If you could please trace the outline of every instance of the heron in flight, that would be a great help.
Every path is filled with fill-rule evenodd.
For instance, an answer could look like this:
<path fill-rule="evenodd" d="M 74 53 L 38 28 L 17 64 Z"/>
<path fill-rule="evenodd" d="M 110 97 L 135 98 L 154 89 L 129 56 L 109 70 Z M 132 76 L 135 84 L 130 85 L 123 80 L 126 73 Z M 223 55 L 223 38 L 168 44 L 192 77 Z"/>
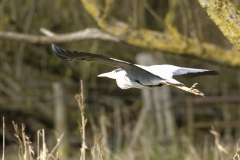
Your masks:
<path fill-rule="evenodd" d="M 105 77 L 109 78 L 116 79 L 117 84 L 121 89 L 136 88 L 146 88 L 159 87 L 163 85 L 168 85 L 173 86 L 186 91 L 199 95 L 204 96 L 204 94 L 196 89 L 195 90 L 196 83 L 190 88 L 185 87 L 183 83 L 180 82 L 173 78 L 174 77 L 181 76 L 185 78 L 190 78 L 198 76 L 207 75 L 217 75 L 219 72 L 212 70 L 200 69 L 179 67 L 177 66 L 165 64 L 163 65 L 159 65 L 145 66 L 131 63 L 97 54 L 83 52 L 71 51 L 61 48 L 54 44 L 52 44 L 53 51 L 57 56 L 63 60 L 75 61 L 79 61 L 81 60 L 97 62 L 103 64 L 118 68 L 110 72 L 104 73 L 97 76 L 100 77 Z"/>

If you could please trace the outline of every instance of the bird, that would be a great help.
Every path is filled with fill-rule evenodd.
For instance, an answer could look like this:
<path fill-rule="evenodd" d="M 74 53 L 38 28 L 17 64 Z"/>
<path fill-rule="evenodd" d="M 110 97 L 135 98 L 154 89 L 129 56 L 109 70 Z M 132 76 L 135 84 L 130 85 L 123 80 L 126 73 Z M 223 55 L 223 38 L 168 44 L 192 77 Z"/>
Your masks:
<path fill-rule="evenodd" d="M 173 78 L 180 76 L 186 78 L 191 78 L 199 76 L 210 75 L 218 75 L 219 73 L 214 70 L 201 69 L 180 67 L 168 64 L 156 65 L 146 66 L 135 64 L 128 62 L 108 57 L 103 55 L 91 53 L 84 52 L 72 51 L 65 49 L 61 48 L 53 43 L 52 48 L 54 52 L 59 58 L 63 60 L 74 61 L 81 61 L 83 60 L 88 61 L 95 62 L 111 66 L 117 68 L 110 72 L 99 74 L 98 77 L 105 77 L 115 79 L 117 84 L 119 88 L 123 89 L 136 88 L 140 89 L 147 88 L 160 87 L 164 85 L 168 85 L 176 87 L 182 89 L 186 88 L 184 84 L 180 82 Z M 184 91 L 192 92 L 197 84 L 195 84 L 190 88 Z M 197 95 L 202 92 L 195 90 Z"/>

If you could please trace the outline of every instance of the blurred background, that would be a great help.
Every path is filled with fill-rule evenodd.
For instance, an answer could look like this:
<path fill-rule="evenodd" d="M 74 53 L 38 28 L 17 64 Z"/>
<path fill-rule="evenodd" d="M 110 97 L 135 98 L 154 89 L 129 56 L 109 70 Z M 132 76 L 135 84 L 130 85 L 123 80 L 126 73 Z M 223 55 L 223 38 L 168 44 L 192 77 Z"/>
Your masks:
<path fill-rule="evenodd" d="M 133 89 L 123 90 L 117 87 L 115 80 L 102 78 L 97 78 L 97 75 L 115 69 L 108 66 L 83 61 L 77 62 L 66 62 L 55 56 L 51 48 L 51 43 L 43 43 L 39 42 L 29 43 L 23 40 L 5 39 L 0 37 L 0 118 L 5 117 L 5 159 L 18 159 L 18 144 L 15 140 L 13 121 L 20 126 L 25 123 L 25 132 L 29 137 L 35 151 L 37 144 L 37 132 L 41 129 L 45 129 L 46 141 L 50 153 L 57 142 L 57 138 L 64 133 L 59 149 L 60 159 L 79 159 L 79 149 L 82 141 L 79 126 L 81 115 L 77 102 L 74 97 L 76 93 L 80 93 L 80 80 L 82 80 L 85 100 L 86 135 L 87 159 L 92 159 L 91 151 L 96 141 L 100 144 L 103 159 L 125 159 L 129 160 L 136 159 L 141 160 L 150 159 L 154 160 L 161 159 L 219 159 L 223 157 L 233 158 L 238 142 L 240 122 L 239 95 L 240 73 L 237 69 L 224 64 L 215 63 L 190 55 L 172 53 L 133 45 L 120 41 L 116 42 L 97 39 L 75 40 L 56 44 L 70 50 L 90 52 L 100 54 L 134 63 L 149 65 L 166 63 L 178 66 L 216 70 L 221 74 L 217 76 L 207 76 L 190 79 L 177 79 L 189 87 L 196 82 L 200 84 L 196 87 L 205 94 L 207 98 L 202 98 L 175 88 L 167 86 L 146 90 Z M 197 37 L 200 43 L 207 43 L 222 47 L 226 52 L 233 47 L 201 7 L 197 0 L 168 0 L 113 0 L 108 15 L 126 23 L 136 29 L 144 28 L 167 34 L 165 20 L 166 16 L 171 13 L 172 17 L 171 24 L 183 35 L 187 37 Z M 13 32 L 39 36 L 44 36 L 39 29 L 43 27 L 57 34 L 76 32 L 89 28 L 99 28 L 98 24 L 88 13 L 81 1 L 77 0 L 0 0 L 0 32 Z M 218 135 L 209 133 L 212 126 L 217 130 Z M 238 0 L 232 0 L 235 7 L 239 8 L 240 4 Z M 227 152 L 219 150 L 217 139 Z M 104 6 L 108 1 L 99 1 L 98 3 Z M 1 130 L 0 135 L 4 136 Z"/>

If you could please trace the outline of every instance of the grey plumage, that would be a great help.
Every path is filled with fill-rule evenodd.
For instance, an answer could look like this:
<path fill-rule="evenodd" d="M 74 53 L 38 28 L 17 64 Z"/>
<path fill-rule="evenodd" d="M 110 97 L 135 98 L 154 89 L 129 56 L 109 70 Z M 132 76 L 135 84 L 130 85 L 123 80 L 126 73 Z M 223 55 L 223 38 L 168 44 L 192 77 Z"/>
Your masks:
<path fill-rule="evenodd" d="M 64 60 L 83 60 L 97 62 L 103 64 L 109 65 L 118 69 L 111 71 L 113 72 L 105 73 L 98 76 L 101 77 L 106 77 L 116 79 L 118 86 L 123 89 L 132 88 L 140 88 L 160 86 L 166 82 L 171 84 L 183 86 L 184 85 L 171 77 L 175 76 L 181 76 L 185 78 L 190 78 L 198 76 L 207 75 L 217 75 L 219 72 L 212 70 L 200 69 L 190 68 L 186 68 L 170 65 L 161 65 L 145 66 L 134 64 L 120 60 L 119 60 L 101 55 L 90 53 L 83 52 L 71 51 L 64 49 L 52 44 L 53 49 L 55 54 L 60 58 Z"/>
<path fill-rule="evenodd" d="M 181 76 L 185 78 L 192 78 L 198 76 L 210 75 L 214 75 L 218 74 L 218 72 L 213 70 L 198 69 L 188 68 L 182 68 L 177 70 L 172 74 L 175 76 Z"/>

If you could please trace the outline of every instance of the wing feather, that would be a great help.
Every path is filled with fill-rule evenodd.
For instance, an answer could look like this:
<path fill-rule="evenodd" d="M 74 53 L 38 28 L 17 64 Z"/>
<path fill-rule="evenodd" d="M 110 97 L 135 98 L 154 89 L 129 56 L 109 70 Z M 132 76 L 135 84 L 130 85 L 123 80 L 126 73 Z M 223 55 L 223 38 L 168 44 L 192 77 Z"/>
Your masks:
<path fill-rule="evenodd" d="M 71 51 L 61 48 L 54 44 L 52 44 L 52 47 L 55 54 L 60 58 L 64 60 L 74 61 L 79 60 L 91 61 L 107 65 L 118 68 L 121 68 L 125 70 L 128 74 L 128 76 L 139 81 L 144 85 L 159 85 L 160 82 L 164 80 L 164 79 L 159 76 L 153 74 L 148 71 L 141 68 L 131 63 L 124 61 L 112 58 L 107 57 L 102 55 L 90 53 L 83 52 Z"/>
<path fill-rule="evenodd" d="M 92 61 L 103 64 L 108 65 L 119 68 L 134 68 L 144 70 L 140 68 L 131 63 L 115 59 L 111 58 L 101 55 L 97 54 L 89 53 L 84 52 L 70 51 L 66 49 L 61 48 L 54 44 L 52 44 L 52 48 L 53 48 L 55 54 L 60 58 L 64 60 L 74 61 L 79 60 Z M 143 70 L 146 72 L 148 71 Z"/>
<path fill-rule="evenodd" d="M 173 72 L 173 76 L 181 76 L 185 78 L 191 78 L 199 76 L 210 75 L 216 75 L 220 74 L 216 71 L 212 70 L 199 69 L 189 68 L 180 68 L 178 69 Z"/>

